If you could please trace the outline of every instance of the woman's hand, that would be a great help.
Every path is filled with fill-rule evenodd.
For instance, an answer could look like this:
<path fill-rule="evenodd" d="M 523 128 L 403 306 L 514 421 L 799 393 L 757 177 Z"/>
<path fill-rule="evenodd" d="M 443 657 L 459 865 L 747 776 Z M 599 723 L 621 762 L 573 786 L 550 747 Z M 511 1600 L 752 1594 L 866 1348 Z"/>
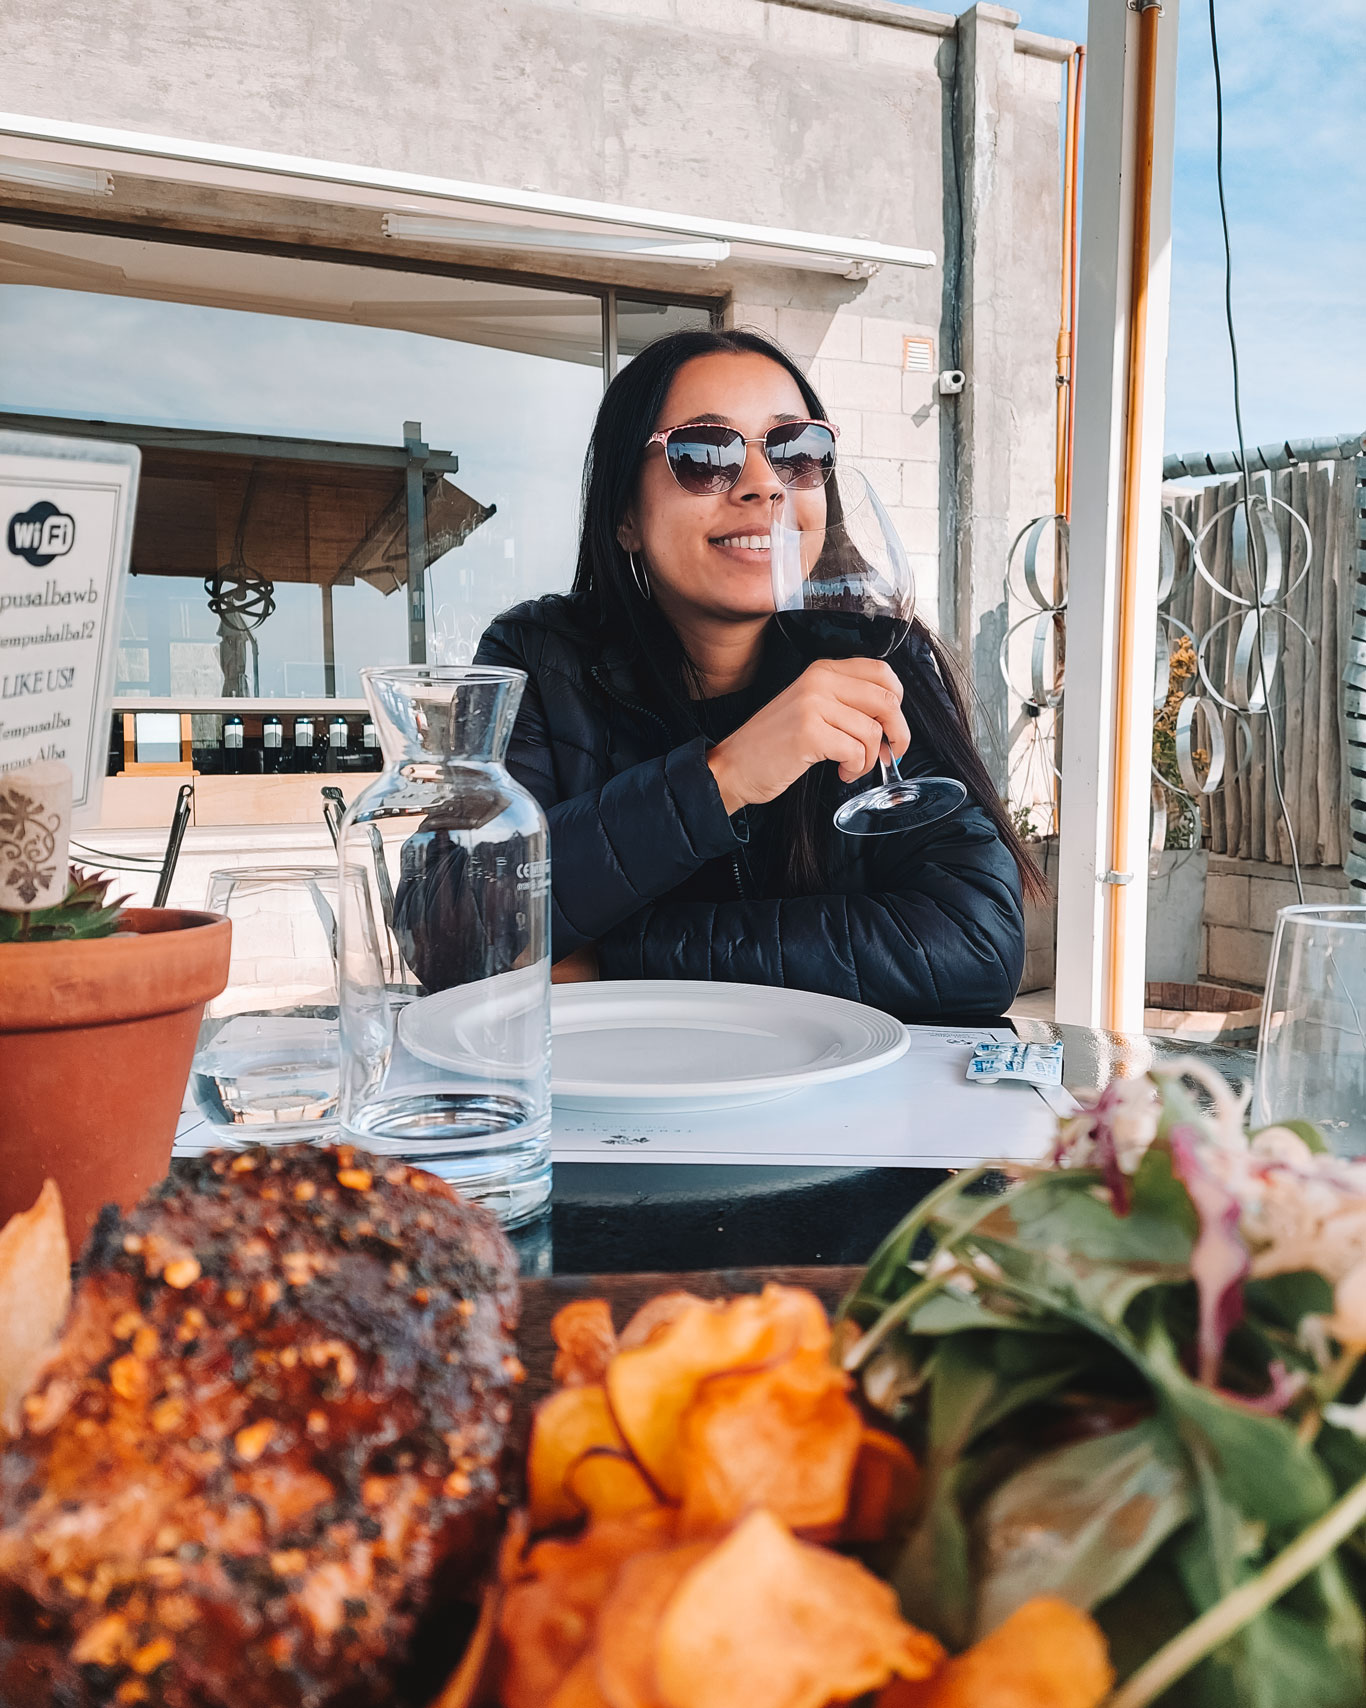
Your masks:
<path fill-rule="evenodd" d="M 551 984 L 598 981 L 600 974 L 595 944 L 586 944 L 551 966 Z"/>
<path fill-rule="evenodd" d="M 898 758 L 910 746 L 910 733 L 901 709 L 903 684 L 888 664 L 879 660 L 853 659 L 815 662 L 793 683 L 733 734 L 710 749 L 706 757 L 729 815 L 748 805 L 772 801 L 815 764 L 826 761 L 838 762 L 840 779 L 848 784 L 869 773 L 877 762 L 884 740 Z"/>

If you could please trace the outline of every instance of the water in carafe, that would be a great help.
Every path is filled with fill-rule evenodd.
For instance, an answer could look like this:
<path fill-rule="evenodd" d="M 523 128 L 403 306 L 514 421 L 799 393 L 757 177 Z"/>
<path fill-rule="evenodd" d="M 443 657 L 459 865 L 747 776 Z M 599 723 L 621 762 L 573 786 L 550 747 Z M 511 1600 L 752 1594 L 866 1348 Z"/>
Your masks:
<path fill-rule="evenodd" d="M 385 768 L 348 810 L 340 836 L 341 1123 L 346 1133 L 374 1153 L 397 1156 L 446 1178 L 513 1224 L 534 1215 L 550 1193 L 549 865 L 546 820 L 534 798 L 513 780 L 503 763 L 525 677 L 516 670 L 434 665 L 364 670 L 361 676 L 384 752 Z"/>

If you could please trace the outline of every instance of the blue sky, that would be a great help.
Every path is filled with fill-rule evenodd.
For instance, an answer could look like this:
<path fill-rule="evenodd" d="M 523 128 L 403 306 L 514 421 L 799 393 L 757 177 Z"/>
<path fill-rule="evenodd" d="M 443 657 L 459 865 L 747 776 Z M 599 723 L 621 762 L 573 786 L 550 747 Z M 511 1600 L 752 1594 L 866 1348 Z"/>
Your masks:
<path fill-rule="evenodd" d="M 1217 14 L 1225 104 L 1225 175 L 1234 257 L 1234 302 L 1247 443 L 1366 430 L 1366 0 L 1218 0 Z M 1165 444 L 1172 451 L 1229 449 L 1236 443 L 1223 306 L 1223 259 L 1216 190 L 1214 93 L 1206 0 L 1182 0 L 1173 219 L 1173 282 Z M 1023 28 L 1085 40 L 1087 0 L 1015 0 Z"/>

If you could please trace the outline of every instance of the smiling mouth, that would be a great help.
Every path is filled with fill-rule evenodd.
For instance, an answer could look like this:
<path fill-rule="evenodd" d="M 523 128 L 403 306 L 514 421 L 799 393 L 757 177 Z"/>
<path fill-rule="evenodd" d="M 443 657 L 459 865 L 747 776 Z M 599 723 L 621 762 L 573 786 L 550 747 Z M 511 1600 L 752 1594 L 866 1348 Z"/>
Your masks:
<path fill-rule="evenodd" d="M 770 550 L 770 536 L 766 534 L 736 534 L 732 535 L 712 538 L 710 542 L 714 546 L 733 549 L 746 550 L 758 552 Z"/>

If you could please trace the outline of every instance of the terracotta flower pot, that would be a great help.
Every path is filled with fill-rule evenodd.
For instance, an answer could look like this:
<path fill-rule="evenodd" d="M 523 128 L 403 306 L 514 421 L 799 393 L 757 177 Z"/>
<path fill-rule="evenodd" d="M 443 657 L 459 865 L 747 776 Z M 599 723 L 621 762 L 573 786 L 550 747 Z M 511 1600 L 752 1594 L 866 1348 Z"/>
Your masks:
<path fill-rule="evenodd" d="M 46 1176 L 56 1179 L 62 1194 L 73 1255 L 78 1252 L 101 1207 L 109 1201 L 130 1208 L 167 1170 L 204 1004 L 227 985 L 231 924 L 219 915 L 172 909 L 128 909 L 122 919 L 128 934 L 100 939 L 0 945 L 0 1223 L 35 1200 Z"/>

